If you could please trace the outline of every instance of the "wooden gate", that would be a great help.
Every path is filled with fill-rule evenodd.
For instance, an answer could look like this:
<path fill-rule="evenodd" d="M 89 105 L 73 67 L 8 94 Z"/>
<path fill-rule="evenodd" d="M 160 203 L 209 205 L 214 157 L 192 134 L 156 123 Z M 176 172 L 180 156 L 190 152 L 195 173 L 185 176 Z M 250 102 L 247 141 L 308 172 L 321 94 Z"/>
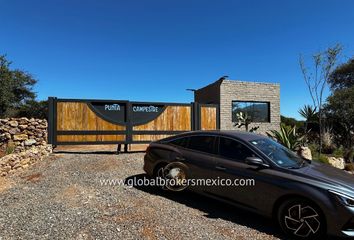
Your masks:
<path fill-rule="evenodd" d="M 48 98 L 49 108 L 48 142 L 54 145 L 95 144 L 119 144 L 146 143 L 160 139 L 165 137 L 192 130 L 209 130 L 218 129 L 219 122 L 218 105 L 191 103 L 168 103 L 146 102 L 137 102 L 109 100 L 60 99 L 52 97 Z"/>

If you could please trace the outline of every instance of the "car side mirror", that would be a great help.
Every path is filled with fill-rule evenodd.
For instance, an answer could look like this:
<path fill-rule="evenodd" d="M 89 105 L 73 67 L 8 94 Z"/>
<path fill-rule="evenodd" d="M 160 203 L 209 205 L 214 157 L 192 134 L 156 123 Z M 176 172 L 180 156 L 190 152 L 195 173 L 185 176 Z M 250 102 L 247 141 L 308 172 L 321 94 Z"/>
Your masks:
<path fill-rule="evenodd" d="M 257 157 L 248 157 L 245 159 L 245 163 L 249 165 L 257 166 L 262 167 L 269 167 L 269 165 L 263 162 L 263 160 Z"/>

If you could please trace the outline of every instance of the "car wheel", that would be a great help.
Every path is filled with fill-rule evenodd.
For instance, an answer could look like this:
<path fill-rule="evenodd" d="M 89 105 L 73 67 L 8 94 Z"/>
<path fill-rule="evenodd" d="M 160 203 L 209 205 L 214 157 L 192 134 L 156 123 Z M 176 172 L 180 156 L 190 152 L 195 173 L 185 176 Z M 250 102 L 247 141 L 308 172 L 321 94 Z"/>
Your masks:
<path fill-rule="evenodd" d="M 181 191 L 187 188 L 188 186 L 188 169 L 186 165 L 182 163 L 178 162 L 174 162 L 168 164 L 164 166 L 159 167 L 156 172 L 156 177 L 161 181 L 160 185 L 162 185 L 162 188 L 166 190 L 177 191 Z"/>
<path fill-rule="evenodd" d="M 294 199 L 283 202 L 280 207 L 277 216 L 279 225 L 286 234 L 293 239 L 319 239 L 325 235 L 326 231 L 326 224 L 325 219 L 320 209 L 314 204 L 304 199 Z"/>

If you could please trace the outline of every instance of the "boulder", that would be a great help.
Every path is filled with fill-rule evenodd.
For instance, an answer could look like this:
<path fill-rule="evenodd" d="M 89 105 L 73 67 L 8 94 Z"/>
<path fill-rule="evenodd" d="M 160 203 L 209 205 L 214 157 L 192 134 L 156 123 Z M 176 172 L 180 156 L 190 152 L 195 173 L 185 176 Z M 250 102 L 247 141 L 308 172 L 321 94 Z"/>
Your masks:
<path fill-rule="evenodd" d="M 298 150 L 298 155 L 306 159 L 312 160 L 312 154 L 310 148 L 303 146 Z"/>
<path fill-rule="evenodd" d="M 332 164 L 332 166 L 340 169 L 344 169 L 345 167 L 345 162 L 343 158 L 328 157 L 328 160 L 331 166 Z"/>

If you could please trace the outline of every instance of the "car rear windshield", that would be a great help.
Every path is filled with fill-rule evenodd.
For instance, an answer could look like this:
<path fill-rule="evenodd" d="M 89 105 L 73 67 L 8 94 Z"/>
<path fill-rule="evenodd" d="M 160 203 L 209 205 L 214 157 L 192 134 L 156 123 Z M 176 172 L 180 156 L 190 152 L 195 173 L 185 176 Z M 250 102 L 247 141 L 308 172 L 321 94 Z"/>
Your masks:
<path fill-rule="evenodd" d="M 288 168 L 297 168 L 302 166 L 304 162 L 304 160 L 295 153 L 290 150 L 282 145 L 270 139 L 264 138 L 260 139 L 256 139 L 249 142 L 265 154 L 278 165 Z"/>

